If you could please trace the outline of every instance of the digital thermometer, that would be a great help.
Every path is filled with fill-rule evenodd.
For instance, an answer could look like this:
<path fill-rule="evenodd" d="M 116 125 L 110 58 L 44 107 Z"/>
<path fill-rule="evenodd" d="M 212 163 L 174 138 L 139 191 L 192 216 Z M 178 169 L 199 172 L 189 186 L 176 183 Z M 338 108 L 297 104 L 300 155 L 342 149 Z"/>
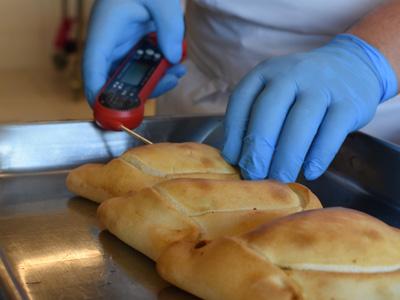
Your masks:
<path fill-rule="evenodd" d="M 94 107 L 94 118 L 97 124 L 101 127 L 108 130 L 122 130 L 122 126 L 131 129 L 138 127 L 142 122 L 144 114 L 144 106 L 145 102 L 150 96 L 157 84 L 171 65 L 164 57 L 157 45 L 156 35 L 152 33 L 143 38 L 128 54 L 121 64 L 102 89 L 96 99 Z M 183 58 L 185 54 L 185 47 L 183 47 Z"/>

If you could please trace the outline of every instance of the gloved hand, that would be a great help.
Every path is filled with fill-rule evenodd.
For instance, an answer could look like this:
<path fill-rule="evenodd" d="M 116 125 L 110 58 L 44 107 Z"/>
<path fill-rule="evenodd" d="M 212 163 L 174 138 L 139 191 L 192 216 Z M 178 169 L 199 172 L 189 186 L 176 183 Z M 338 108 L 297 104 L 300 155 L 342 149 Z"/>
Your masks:
<path fill-rule="evenodd" d="M 155 89 L 152 96 L 155 97 L 171 89 L 177 85 L 179 78 L 185 74 L 187 68 L 178 64 L 182 55 L 182 43 L 184 35 L 184 23 L 183 14 L 179 0 L 97 0 L 94 5 L 91 16 L 83 63 L 83 72 L 85 91 L 89 103 L 93 105 L 97 94 L 108 79 L 109 72 L 118 61 L 123 58 L 132 47 L 146 34 L 156 30 L 160 47 L 167 60 L 176 65 L 171 67 Z"/>
<path fill-rule="evenodd" d="M 317 178 L 326 170 L 349 133 L 362 127 L 372 119 L 379 103 L 397 94 L 397 79 L 393 69 L 380 52 L 354 35 L 344 34 L 338 36 L 325 46 L 310 52 L 274 58 L 263 62 L 250 72 L 238 85 L 231 97 L 225 119 L 225 142 L 222 154 L 229 163 L 239 165 L 245 179 L 263 179 L 267 177 L 285 182 L 290 182 L 296 179 L 303 164 L 305 177 L 310 180 Z"/>

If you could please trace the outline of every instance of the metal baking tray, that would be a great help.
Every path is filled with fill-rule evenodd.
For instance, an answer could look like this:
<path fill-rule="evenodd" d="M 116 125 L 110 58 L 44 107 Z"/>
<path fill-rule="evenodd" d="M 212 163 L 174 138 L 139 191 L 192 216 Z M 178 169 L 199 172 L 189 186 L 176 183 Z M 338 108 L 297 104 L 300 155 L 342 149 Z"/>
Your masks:
<path fill-rule="evenodd" d="M 70 194 L 65 187 L 66 174 L 71 168 L 87 162 L 105 161 L 140 143 L 123 133 L 101 131 L 90 122 L 58 122 L 0 126 L 0 299 L 197 299 L 192 296 L 171 286 L 160 278 L 155 271 L 154 263 L 107 232 L 101 232 L 98 228 L 95 216 L 97 204 Z M 354 208 L 371 214 L 394 226 L 400 227 L 400 147 L 356 132 L 348 138 L 328 172 L 318 180 L 309 182 L 299 179 L 316 193 L 325 206 L 342 206 Z M 154 142 L 170 141 L 175 142 L 192 141 L 201 142 L 220 147 L 222 142 L 221 117 L 193 117 L 189 118 L 147 118 L 138 131 Z"/>

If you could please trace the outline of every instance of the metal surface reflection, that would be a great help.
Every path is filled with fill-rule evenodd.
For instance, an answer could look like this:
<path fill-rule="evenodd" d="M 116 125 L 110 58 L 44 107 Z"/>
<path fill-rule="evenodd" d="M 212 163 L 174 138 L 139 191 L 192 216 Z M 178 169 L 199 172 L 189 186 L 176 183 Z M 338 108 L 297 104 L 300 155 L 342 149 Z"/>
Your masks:
<path fill-rule="evenodd" d="M 0 126 L 0 298 L 23 299 L 197 299 L 191 295 L 170 286 L 157 275 L 154 263 L 107 232 L 101 232 L 96 220 L 97 204 L 71 195 L 65 187 L 66 169 L 90 161 L 104 161 L 121 153 L 129 147 L 136 145 L 136 141 L 123 133 L 103 133 L 90 122 L 66 122 L 61 123 Z M 365 135 L 356 133 L 349 137 L 328 172 L 318 180 L 309 182 L 299 179 L 311 188 L 319 197 L 325 206 L 345 206 L 368 212 L 395 226 L 400 226 L 400 147 L 380 141 Z M 221 117 L 198 117 L 197 118 L 157 119 L 148 119 L 138 131 L 152 141 L 193 141 L 202 142 L 218 147 L 222 145 Z"/>
<path fill-rule="evenodd" d="M 48 174 L 6 176 L 0 180 L 0 204 L 2 208 L 0 214 L 0 246 L 2 250 L 0 269 L 1 288 L 3 294 L 8 294 L 8 298 L 33 299 L 157 299 L 159 293 L 169 285 L 158 276 L 153 262 L 123 243 L 112 235 L 99 229 L 96 218 L 97 204 L 78 197 L 73 197 L 66 189 L 65 184 L 66 172 L 53 172 Z"/>

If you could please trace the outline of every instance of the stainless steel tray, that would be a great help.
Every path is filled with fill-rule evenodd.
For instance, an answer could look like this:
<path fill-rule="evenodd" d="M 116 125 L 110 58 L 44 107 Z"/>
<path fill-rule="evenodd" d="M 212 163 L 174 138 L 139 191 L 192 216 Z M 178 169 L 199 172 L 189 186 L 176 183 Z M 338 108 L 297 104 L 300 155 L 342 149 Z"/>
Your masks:
<path fill-rule="evenodd" d="M 61 122 L 55 123 L 0 126 L 0 298 L 21 299 L 194 299 L 196 298 L 170 286 L 158 276 L 151 261 L 106 232 L 100 232 L 96 223 L 96 204 L 72 195 L 67 191 L 64 183 L 67 171 L 72 167 L 91 161 L 105 161 L 129 148 L 140 144 L 124 133 L 102 132 L 90 122 Z M 368 212 L 395 226 L 400 227 L 400 147 L 370 137 L 359 132 L 349 137 L 328 172 L 319 180 L 312 182 L 300 181 L 309 186 L 320 198 L 325 206 L 346 206 Z M 154 118 L 146 120 L 138 131 L 155 142 L 168 141 L 197 141 L 220 147 L 222 140 L 221 117 L 197 117 L 193 118 Z"/>

